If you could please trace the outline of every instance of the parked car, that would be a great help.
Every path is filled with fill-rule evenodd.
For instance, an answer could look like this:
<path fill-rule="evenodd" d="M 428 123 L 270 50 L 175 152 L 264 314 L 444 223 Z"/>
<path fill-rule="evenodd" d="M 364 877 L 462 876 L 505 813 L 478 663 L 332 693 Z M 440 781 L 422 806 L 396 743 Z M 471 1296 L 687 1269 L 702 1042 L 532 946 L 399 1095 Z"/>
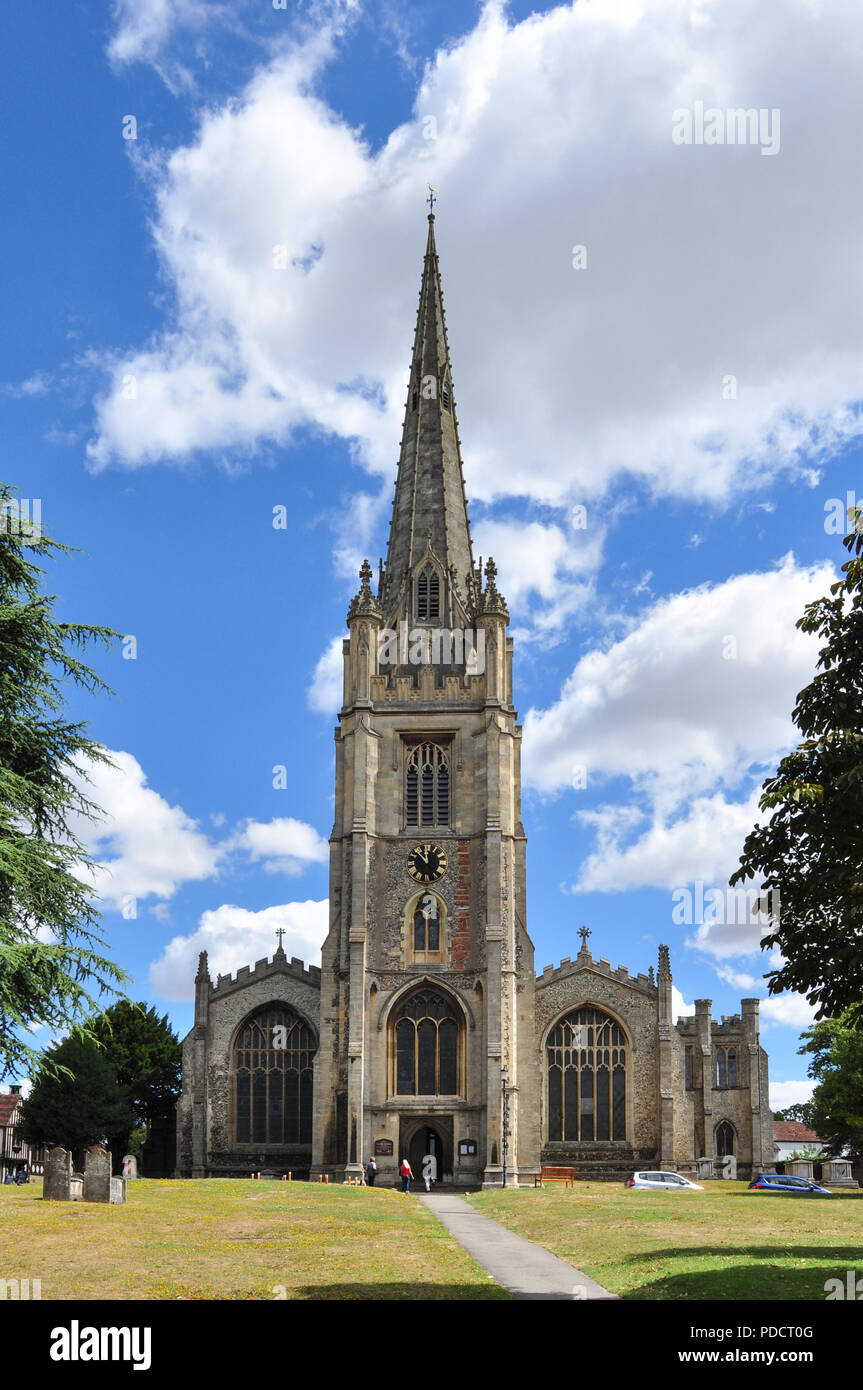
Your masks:
<path fill-rule="evenodd" d="M 632 1177 L 625 1181 L 624 1186 L 628 1188 L 669 1191 L 683 1190 L 696 1191 L 704 1191 L 703 1187 L 694 1183 L 687 1178 L 675 1172 L 663 1171 L 643 1171 L 634 1173 Z"/>
<path fill-rule="evenodd" d="M 831 1191 L 810 1179 L 795 1176 L 772 1173 L 766 1173 L 752 1180 L 748 1186 L 752 1190 L 780 1193 L 791 1195 L 802 1195 L 831 1197 L 835 1195 Z"/>

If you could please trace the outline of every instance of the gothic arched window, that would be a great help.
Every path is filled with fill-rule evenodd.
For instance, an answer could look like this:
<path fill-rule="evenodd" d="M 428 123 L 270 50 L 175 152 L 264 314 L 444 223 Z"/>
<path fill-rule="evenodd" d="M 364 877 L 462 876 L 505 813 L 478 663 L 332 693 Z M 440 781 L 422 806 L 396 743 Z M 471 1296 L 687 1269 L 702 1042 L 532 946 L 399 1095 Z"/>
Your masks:
<path fill-rule="evenodd" d="M 397 1009 L 392 1023 L 395 1093 L 399 1095 L 459 1095 L 459 1050 L 460 1022 L 456 1007 L 449 997 L 436 989 L 424 987 L 411 994 Z"/>
<path fill-rule="evenodd" d="M 721 1157 L 734 1154 L 734 1145 L 735 1137 L 733 1128 L 729 1122 L 723 1122 L 717 1127 L 716 1134 L 716 1156 Z"/>
<path fill-rule="evenodd" d="M 317 1047 L 311 1027 L 287 1006 L 271 1005 L 262 1009 L 243 1024 L 235 1042 L 233 1058 L 235 1134 L 237 1143 L 286 1145 L 311 1143 L 313 1103 L 313 1061 Z"/>
<path fill-rule="evenodd" d="M 732 1047 L 726 1048 L 717 1048 L 716 1065 L 716 1085 L 720 1088 L 736 1088 L 738 1084 L 738 1056 L 736 1048 Z"/>
<path fill-rule="evenodd" d="M 627 1042 L 623 1029 L 614 1019 L 598 1009 L 585 1006 L 570 1013 L 551 1030 L 546 1047 L 548 1114 L 548 1141 L 590 1142 L 626 1139 L 626 1094 Z"/>
<path fill-rule="evenodd" d="M 430 892 L 420 897 L 415 907 L 413 917 L 413 953 L 440 953 L 440 906 L 437 898 Z"/>
<path fill-rule="evenodd" d="M 421 571 L 417 579 L 417 606 L 416 610 L 417 618 L 421 620 L 436 619 L 440 617 L 440 577 L 436 568 L 428 563 Z"/>
<path fill-rule="evenodd" d="M 414 746 L 408 754 L 406 773 L 406 826 L 448 826 L 450 813 L 450 795 L 449 763 L 446 750 L 435 744 L 426 743 Z"/>

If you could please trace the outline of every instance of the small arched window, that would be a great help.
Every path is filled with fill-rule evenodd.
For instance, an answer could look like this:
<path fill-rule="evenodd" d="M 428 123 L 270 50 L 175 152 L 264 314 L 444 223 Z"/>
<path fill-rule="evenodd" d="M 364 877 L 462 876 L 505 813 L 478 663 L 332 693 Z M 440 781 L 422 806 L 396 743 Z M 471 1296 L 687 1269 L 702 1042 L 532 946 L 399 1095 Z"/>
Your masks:
<path fill-rule="evenodd" d="M 422 894 L 416 905 L 413 916 L 413 941 L 414 953 L 432 954 L 440 952 L 440 916 L 438 899 L 432 893 Z"/>
<path fill-rule="evenodd" d="M 717 1049 L 716 1064 L 716 1085 L 720 1088 L 736 1088 L 738 1084 L 738 1055 L 735 1047 L 722 1047 Z"/>
<path fill-rule="evenodd" d="M 408 754 L 406 773 L 406 823 L 408 827 L 448 826 L 450 815 L 450 791 L 448 758 L 446 750 L 435 744 L 425 743 L 414 747 Z"/>
<path fill-rule="evenodd" d="M 716 1134 L 716 1153 L 718 1157 L 722 1157 L 734 1154 L 734 1142 L 735 1138 L 733 1128 L 729 1122 L 723 1122 L 717 1127 Z"/>
<path fill-rule="evenodd" d="M 440 578 L 437 570 L 432 564 L 427 564 L 421 571 L 417 579 L 417 619 L 422 620 L 438 619 L 440 615 Z"/>

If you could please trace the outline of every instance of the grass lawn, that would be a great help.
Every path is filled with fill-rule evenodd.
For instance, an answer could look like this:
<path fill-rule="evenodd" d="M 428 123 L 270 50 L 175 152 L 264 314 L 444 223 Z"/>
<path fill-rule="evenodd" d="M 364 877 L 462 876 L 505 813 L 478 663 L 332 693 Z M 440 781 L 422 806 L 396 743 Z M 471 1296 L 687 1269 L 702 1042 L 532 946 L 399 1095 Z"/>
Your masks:
<path fill-rule="evenodd" d="M 468 1198 L 479 1211 L 567 1259 L 611 1291 L 633 1300 L 723 1299 L 734 1300 L 825 1300 L 824 1283 L 852 1269 L 863 1276 L 863 1198 L 850 1194 L 821 1199 L 750 1193 L 744 1182 L 714 1182 L 703 1192 L 675 1193 L 629 1190 L 618 1184 L 577 1183 L 575 1187 L 481 1193 Z"/>
<path fill-rule="evenodd" d="M 507 1299 L 511 1296 L 488 1277 L 416 1198 L 390 1190 L 246 1180 L 159 1181 L 142 1179 L 128 1183 L 126 1206 L 41 1201 L 41 1184 L 0 1188 L 0 1278 L 41 1278 L 41 1299 L 274 1299 L 273 1286 L 282 1285 L 288 1299 Z"/>

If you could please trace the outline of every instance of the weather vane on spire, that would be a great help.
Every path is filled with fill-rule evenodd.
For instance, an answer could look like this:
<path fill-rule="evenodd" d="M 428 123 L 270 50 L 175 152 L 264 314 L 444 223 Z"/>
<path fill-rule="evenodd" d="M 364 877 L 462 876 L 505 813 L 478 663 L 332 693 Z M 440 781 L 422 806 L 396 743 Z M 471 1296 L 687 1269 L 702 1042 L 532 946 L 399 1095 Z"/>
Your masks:
<path fill-rule="evenodd" d="M 428 184 L 429 194 L 427 201 L 430 209 L 430 214 L 433 215 L 433 210 L 436 199 L 435 195 L 438 194 L 439 190 L 430 184 Z"/>

